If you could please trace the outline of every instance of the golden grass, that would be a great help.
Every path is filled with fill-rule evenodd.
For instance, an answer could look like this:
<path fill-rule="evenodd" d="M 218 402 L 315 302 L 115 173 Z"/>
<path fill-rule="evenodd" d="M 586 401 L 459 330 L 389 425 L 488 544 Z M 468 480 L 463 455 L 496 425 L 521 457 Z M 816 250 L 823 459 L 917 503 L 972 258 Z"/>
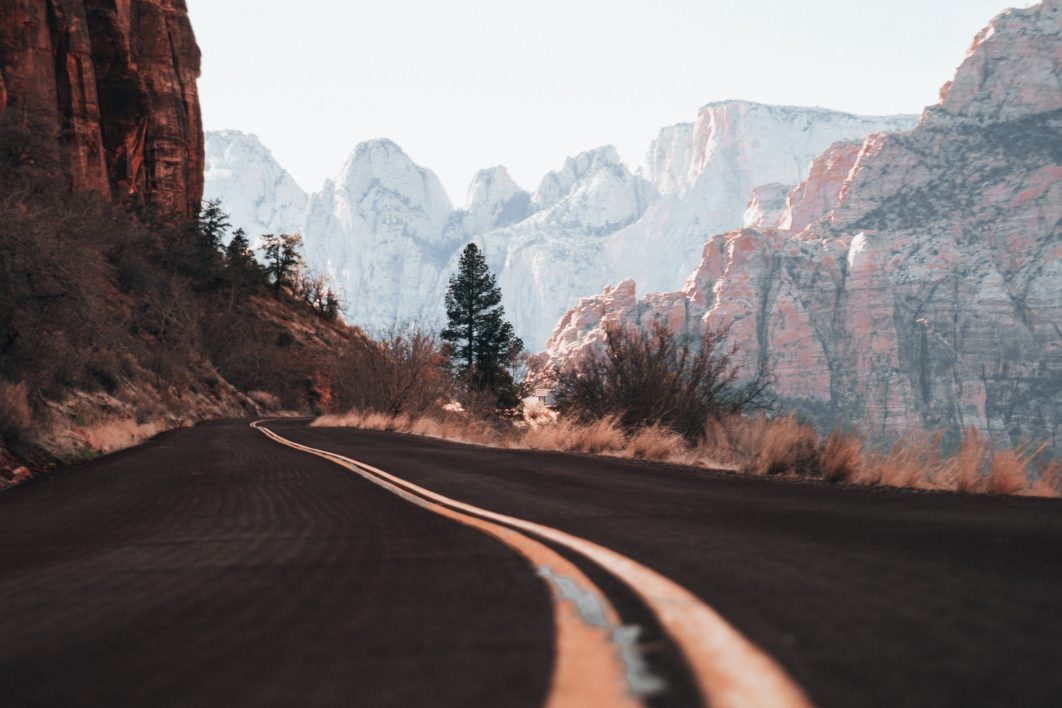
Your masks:
<path fill-rule="evenodd" d="M 745 474 L 819 478 L 829 482 L 989 494 L 1018 494 L 1049 497 L 1062 497 L 1062 467 L 1056 462 L 1044 465 L 1037 475 L 1033 465 L 1045 449 L 994 449 L 991 441 L 976 429 L 967 430 L 954 454 L 943 455 L 941 434 L 920 433 L 908 435 L 884 452 L 869 450 L 859 436 L 836 431 L 822 439 L 813 428 L 791 416 L 778 418 L 736 416 L 708 423 L 703 440 L 693 448 L 680 435 L 662 426 L 643 427 L 632 432 L 625 431 L 614 415 L 586 424 L 536 413 L 534 424 L 526 419 L 516 426 L 500 427 L 481 422 L 465 413 L 442 411 L 436 416 L 415 417 L 358 412 L 321 416 L 310 425 L 321 427 L 348 427 L 399 432 L 495 447 L 578 453 L 694 465 L 719 470 L 739 471 Z"/>
<path fill-rule="evenodd" d="M 1029 496 L 1052 498 L 1062 498 L 1062 464 L 1057 460 L 1051 462 L 1041 469 L 1039 473 L 1024 493 Z"/>
<path fill-rule="evenodd" d="M 96 452 L 109 453 L 137 445 L 158 434 L 163 429 L 158 423 L 150 422 L 141 424 L 132 419 L 112 419 L 80 429 L 78 434 L 88 448 Z"/>
<path fill-rule="evenodd" d="M 656 461 L 663 461 L 679 463 L 688 462 L 693 458 L 685 441 L 681 436 L 662 426 L 654 425 L 638 429 L 630 436 L 622 456 L 636 459 Z"/>
<path fill-rule="evenodd" d="M 788 416 L 757 427 L 760 432 L 761 442 L 758 453 L 751 457 L 746 467 L 756 474 L 779 475 L 813 476 L 819 464 L 818 455 L 818 435 L 814 429 L 797 421 L 794 416 Z"/>
<path fill-rule="evenodd" d="M 543 450 L 551 450 L 592 454 L 605 454 L 618 455 L 627 447 L 627 439 L 615 416 L 607 416 L 599 420 L 588 424 L 580 424 L 568 419 L 560 419 L 551 424 L 539 426 L 528 430 L 517 443 L 515 447 Z"/>
<path fill-rule="evenodd" d="M 990 469 L 984 480 L 984 491 L 989 494 L 1004 495 L 1011 495 L 1023 493 L 1030 484 L 1030 467 L 1032 463 L 1045 450 L 1046 446 L 1042 446 L 1038 449 L 1030 451 L 1026 448 L 1003 449 L 993 455 Z"/>
<path fill-rule="evenodd" d="M 248 393 L 248 397 L 258 405 L 263 411 L 270 412 L 280 411 L 281 405 L 280 401 L 276 395 L 265 391 L 256 390 Z"/>
<path fill-rule="evenodd" d="M 852 482 L 859 479 L 863 470 L 865 454 L 861 440 L 855 436 L 845 435 L 838 431 L 833 431 L 822 445 L 821 456 L 822 477 L 827 481 L 834 482 Z"/>

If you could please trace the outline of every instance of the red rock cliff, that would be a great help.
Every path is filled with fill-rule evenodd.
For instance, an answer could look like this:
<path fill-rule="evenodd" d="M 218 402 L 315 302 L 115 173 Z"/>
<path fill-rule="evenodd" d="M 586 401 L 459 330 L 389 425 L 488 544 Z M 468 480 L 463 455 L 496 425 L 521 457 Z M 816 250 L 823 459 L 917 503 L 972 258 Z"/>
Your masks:
<path fill-rule="evenodd" d="M 918 428 L 959 432 L 971 426 L 1015 445 L 1023 440 L 1049 440 L 1062 455 L 1062 83 L 1062 0 L 1046 0 L 1034 7 L 1003 12 L 980 34 L 939 104 L 927 109 L 919 126 L 909 132 L 872 135 L 860 146 L 838 142 L 812 164 L 807 181 L 789 193 L 780 222 L 713 236 L 706 243 L 702 262 L 681 291 L 637 297 L 633 280 L 581 301 L 560 322 L 539 363 L 565 364 L 601 345 L 607 326 L 662 321 L 681 334 L 724 325 L 750 363 L 770 362 L 777 377 L 777 391 L 791 404 L 826 424 L 861 425 L 870 433 L 899 434 Z M 770 210 L 757 209 L 762 192 L 751 209 L 752 222 Z"/>
<path fill-rule="evenodd" d="M 174 216 L 190 216 L 198 211 L 203 189 L 203 136 L 196 84 L 201 58 L 183 0 L 4 0 L 0 5 L 0 116 L 30 133 L 33 158 L 66 176 L 72 189 L 94 191 L 117 199 L 128 198 Z"/>

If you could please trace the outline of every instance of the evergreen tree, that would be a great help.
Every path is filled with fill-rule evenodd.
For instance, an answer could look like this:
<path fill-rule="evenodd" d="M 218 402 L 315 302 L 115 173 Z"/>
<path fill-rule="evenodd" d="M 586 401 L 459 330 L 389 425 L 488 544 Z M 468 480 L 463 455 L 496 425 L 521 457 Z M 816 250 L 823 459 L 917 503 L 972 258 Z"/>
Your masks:
<path fill-rule="evenodd" d="M 511 409 L 519 403 L 519 395 L 511 374 L 506 367 L 522 352 L 523 346 L 510 323 L 504 319 L 504 310 L 500 304 L 502 295 L 484 257 L 474 242 L 468 245 L 461 254 L 457 272 L 450 279 L 445 301 L 449 325 L 441 334 L 442 339 L 449 345 L 454 372 L 475 390 L 492 392 L 500 408 Z"/>
<path fill-rule="evenodd" d="M 240 270 L 246 270 L 249 265 L 253 262 L 253 252 L 251 251 L 250 244 L 245 232 L 242 228 L 237 228 L 233 233 L 233 237 L 225 248 L 226 257 L 230 265 Z"/>
<path fill-rule="evenodd" d="M 262 237 L 262 244 L 259 248 L 264 254 L 266 262 L 266 269 L 272 280 L 275 293 L 279 294 L 284 287 L 294 291 L 299 270 L 303 262 L 298 250 L 302 243 L 302 236 L 295 234 L 286 234 L 276 235 L 270 234 Z"/>
<path fill-rule="evenodd" d="M 230 227 L 228 215 L 221 209 L 221 200 L 211 200 L 205 202 L 200 212 L 198 221 L 199 231 L 206 245 L 215 250 L 221 248 L 224 238 Z"/>

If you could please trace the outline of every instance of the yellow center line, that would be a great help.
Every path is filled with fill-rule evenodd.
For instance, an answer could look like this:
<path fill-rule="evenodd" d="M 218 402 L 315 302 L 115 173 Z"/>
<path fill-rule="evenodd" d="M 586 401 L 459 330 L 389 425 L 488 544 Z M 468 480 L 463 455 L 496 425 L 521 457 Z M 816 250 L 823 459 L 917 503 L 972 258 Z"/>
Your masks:
<path fill-rule="evenodd" d="M 397 493 L 409 494 L 448 510 L 523 531 L 574 551 L 596 563 L 624 582 L 642 599 L 683 654 L 693 674 L 703 700 L 714 708 L 804 708 L 812 705 L 803 691 L 774 659 L 758 648 L 711 608 L 687 590 L 655 571 L 606 547 L 548 526 L 490 511 L 443 496 L 360 461 L 293 442 L 259 425 L 259 421 L 251 425 L 278 442 L 330 460 L 390 488 Z M 614 705 L 606 702 L 585 705 Z"/>
<path fill-rule="evenodd" d="M 587 706 L 642 706 L 643 702 L 631 689 L 628 669 L 624 664 L 621 651 L 614 640 L 613 631 L 621 626 L 619 615 L 601 590 L 576 566 L 545 545 L 510 528 L 459 512 L 412 494 L 391 482 L 359 469 L 359 464 L 341 456 L 294 443 L 256 424 L 251 425 L 278 443 L 321 457 L 340 465 L 416 505 L 492 536 L 522 555 L 544 576 L 554 581 L 548 583 L 552 598 L 555 632 L 554 665 L 547 704 L 552 708 L 579 708 Z M 578 589 L 580 594 L 591 598 L 600 617 L 588 618 L 575 600 L 565 594 L 558 580 Z"/>

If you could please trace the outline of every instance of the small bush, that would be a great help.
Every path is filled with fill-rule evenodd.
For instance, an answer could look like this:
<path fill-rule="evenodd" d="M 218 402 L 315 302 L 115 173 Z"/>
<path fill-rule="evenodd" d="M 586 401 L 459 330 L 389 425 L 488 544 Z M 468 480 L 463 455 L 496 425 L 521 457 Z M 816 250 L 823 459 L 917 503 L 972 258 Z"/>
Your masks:
<path fill-rule="evenodd" d="M 404 329 L 394 327 L 377 342 L 365 339 L 352 341 L 342 354 L 334 379 L 336 406 L 341 410 L 375 411 L 394 416 L 403 413 L 419 417 L 437 409 L 451 395 L 451 382 L 443 367 L 445 359 L 435 335 L 431 332 L 412 327 Z"/>
<path fill-rule="evenodd" d="M 606 416 L 616 416 L 629 432 L 645 426 L 664 426 L 680 434 L 693 445 L 703 436 L 707 419 L 762 409 L 770 403 L 766 392 L 772 380 L 764 368 L 755 371 L 745 377 L 745 367 L 735 348 L 726 344 L 727 331 L 706 330 L 697 341 L 675 335 L 662 323 L 657 322 L 649 330 L 608 328 L 603 349 L 594 351 L 574 365 L 551 373 L 556 382 L 554 393 L 558 410 L 585 423 Z"/>

